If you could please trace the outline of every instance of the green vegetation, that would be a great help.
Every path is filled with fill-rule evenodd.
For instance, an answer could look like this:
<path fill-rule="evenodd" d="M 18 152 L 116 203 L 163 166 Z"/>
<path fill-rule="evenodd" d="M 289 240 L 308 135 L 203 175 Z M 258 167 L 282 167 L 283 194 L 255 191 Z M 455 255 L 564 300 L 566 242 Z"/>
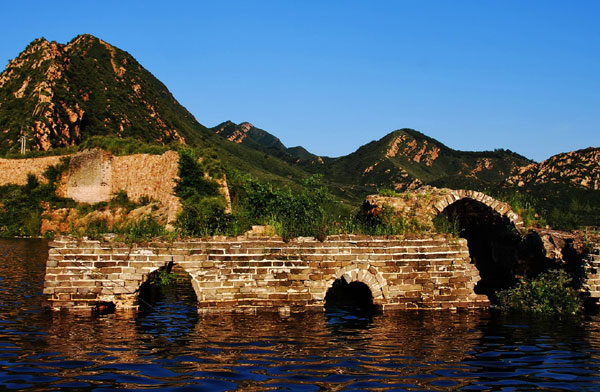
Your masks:
<path fill-rule="evenodd" d="M 235 227 L 244 231 L 254 224 L 272 225 L 285 240 L 299 236 L 313 236 L 322 239 L 327 235 L 328 224 L 336 213 L 340 210 L 326 188 L 322 185 L 320 176 L 315 175 L 304 180 L 301 188 L 293 190 L 289 188 L 277 188 L 270 184 L 264 185 L 249 176 L 233 172 L 231 176 L 231 193 L 234 205 L 235 217 Z"/>
<path fill-rule="evenodd" d="M 172 286 L 176 284 L 178 280 L 178 275 L 169 271 L 166 269 L 159 269 L 156 274 L 154 278 L 153 283 L 161 287 L 167 287 Z"/>
<path fill-rule="evenodd" d="M 516 189 L 512 188 L 496 190 L 490 193 L 495 197 L 510 204 L 513 208 L 523 219 L 526 226 L 541 227 L 549 226 L 554 229 L 567 230 L 580 229 L 586 227 L 600 227 L 600 204 L 599 191 L 580 189 L 558 184 L 548 184 L 543 186 L 533 186 L 526 189 Z"/>
<path fill-rule="evenodd" d="M 109 225 L 105 217 L 97 217 L 88 221 L 83 227 L 72 227 L 69 234 L 77 237 L 81 237 L 85 236 L 92 239 L 101 239 L 104 235 L 109 233 L 118 235 L 119 238 L 129 243 L 139 241 L 148 241 L 156 237 L 166 236 L 167 232 L 163 226 L 150 216 L 144 216 L 136 220 L 126 220 Z M 137 202 L 130 200 L 126 192 L 121 190 L 114 194 L 110 201 L 91 204 L 80 203 L 75 206 L 80 216 L 86 216 L 97 211 L 109 211 L 113 212 L 120 209 L 127 213 L 144 206 L 154 203 L 151 199 L 144 197 Z"/>
<path fill-rule="evenodd" d="M 358 210 L 336 199 L 322 181 L 322 176 L 314 175 L 306 178 L 298 185 L 291 187 L 262 182 L 250 175 L 232 169 L 227 177 L 232 204 L 233 213 L 227 213 L 224 198 L 220 195 L 216 182 L 204 175 L 204 170 L 196 155 L 190 151 L 180 152 L 180 179 L 176 188 L 176 194 L 181 198 L 183 207 L 176 224 L 180 234 L 185 236 L 240 235 L 247 231 L 254 225 L 266 225 L 274 227 L 276 233 L 286 240 L 300 236 L 313 236 L 322 240 L 328 235 L 340 233 L 362 233 L 376 235 L 396 235 L 411 232 L 419 232 L 423 230 L 414 220 L 408 220 L 395 214 L 391 208 L 384 208 L 381 214 L 373 216 L 365 211 Z"/>
<path fill-rule="evenodd" d="M 6 237 L 39 236 L 40 232 L 42 214 L 46 208 L 61 208 L 74 205 L 74 201 L 56 196 L 56 190 L 61 174 L 68 166 L 68 159 L 63 159 L 59 165 L 50 167 L 43 173 L 47 183 L 41 183 L 33 174 L 28 174 L 26 184 L 22 186 L 11 184 L 0 187 L 0 237 Z"/>
<path fill-rule="evenodd" d="M 318 157 L 299 147 L 287 148 L 274 136 L 258 128 L 250 128 L 241 144 L 232 143 L 225 138 L 240 132 L 241 126 L 228 122 L 208 130 L 176 101 L 166 87 L 126 52 L 108 45 L 89 35 L 83 35 L 72 40 L 68 53 L 58 44 L 55 57 L 39 63 L 49 43 L 42 39 L 35 40 L 20 56 L 20 66 L 9 65 L 11 77 L 0 91 L 0 155 L 17 159 L 18 139 L 22 131 L 32 132 L 36 122 L 61 131 L 50 136 L 51 151 L 29 151 L 24 157 L 73 153 L 84 149 L 101 148 L 117 155 L 140 153 L 161 154 L 168 150 L 177 150 L 181 157 L 181 180 L 176 189 L 184 208 L 176 224 L 181 235 L 240 234 L 255 224 L 271 224 L 285 238 L 301 235 L 314 235 L 321 239 L 327 234 L 346 232 L 393 234 L 423 231 L 414 217 L 396 217 L 387 210 L 375 218 L 366 218 L 364 212 L 356 211 L 367 194 L 377 192 L 389 196 L 400 196 L 395 190 L 421 183 L 440 187 L 461 188 L 483 191 L 511 204 L 527 225 L 569 229 L 585 226 L 600 226 L 600 204 L 597 191 L 589 191 L 558 183 L 538 187 L 528 186 L 520 190 L 501 188 L 501 183 L 514 168 L 531 163 L 528 159 L 508 150 L 470 152 L 453 150 L 438 141 L 412 129 L 400 129 L 361 147 L 353 153 L 339 158 Z M 17 235 L 32 235 L 38 225 L 42 202 L 65 204 L 43 185 L 32 182 L 26 187 L 2 187 L 0 194 L 3 212 L 1 232 Z M 51 102 L 39 102 L 39 89 L 46 81 L 49 67 L 59 69 L 61 77 L 53 82 Z M 226 213 L 226 205 L 215 181 L 226 173 L 233 198 L 233 213 Z M 123 207 L 128 211 L 134 206 L 120 201 L 79 208 L 82 213 L 94 209 Z M 88 232 L 95 236 L 109 228 L 106 222 L 90 222 Z M 452 222 L 438 221 L 437 230 L 455 235 L 456 229 Z M 41 148 L 38 139 L 29 134 L 28 148 Z M 576 169 L 577 161 L 564 168 Z M 17 90 L 24 95 L 16 98 Z"/>
<path fill-rule="evenodd" d="M 535 278 L 529 279 L 521 279 L 515 287 L 498 292 L 497 296 L 500 303 L 500 308 L 506 312 L 515 312 L 539 314 L 559 314 L 568 315 L 577 313 L 582 311 L 583 307 L 582 302 L 576 291 L 571 285 L 572 280 L 566 272 L 557 270 L 553 270 L 541 274 Z"/>
<path fill-rule="evenodd" d="M 415 221 L 408 221 L 404 216 L 395 214 L 395 213 L 392 207 L 384 205 L 380 213 L 376 214 L 368 213 L 364 210 L 361 211 L 357 217 L 360 224 L 358 225 L 357 229 L 361 232 L 372 235 L 400 235 L 409 232 L 420 231 L 418 227 L 415 227 Z"/>
<path fill-rule="evenodd" d="M 226 201 L 219 191 L 219 184 L 213 179 L 208 176 L 208 169 L 204 159 L 200 160 L 193 150 L 181 150 L 179 154 L 179 180 L 175 188 L 176 195 L 180 198 L 182 205 L 182 210 L 177 218 L 176 226 L 183 235 L 192 236 L 205 236 L 226 233 L 231 220 L 231 215 L 226 213 Z"/>
<path fill-rule="evenodd" d="M 402 194 L 395 191 L 388 188 L 381 188 L 377 190 L 377 193 L 380 195 L 390 197 L 398 197 Z"/>
<path fill-rule="evenodd" d="M 433 223 L 435 228 L 438 233 L 446 233 L 451 235 L 454 237 L 458 238 L 460 234 L 460 225 L 457 217 L 449 218 L 444 214 L 440 213 L 433 218 Z"/>
<path fill-rule="evenodd" d="M 131 201 L 125 191 L 121 190 L 114 194 L 111 200 L 106 202 L 100 202 L 91 204 L 85 203 L 78 203 L 76 207 L 80 215 L 85 215 L 94 211 L 105 210 L 105 209 L 114 210 L 118 208 L 121 208 L 128 212 L 144 205 L 150 204 L 152 201 L 147 198 L 142 199 L 138 202 Z"/>
<path fill-rule="evenodd" d="M 499 200 L 506 202 L 512 207 L 513 211 L 519 215 L 523 220 L 525 227 L 545 227 L 547 224 L 547 219 L 538 210 L 538 201 L 534 195 L 526 192 L 522 192 L 517 189 L 505 189 L 495 192 L 494 196 Z"/>
<path fill-rule="evenodd" d="M 144 285 L 140 290 L 150 297 L 158 295 L 156 292 L 152 293 L 153 290 L 171 289 L 175 286 L 183 282 L 187 282 L 191 284 L 189 275 L 185 271 L 170 263 L 167 266 L 157 269 L 149 275 Z"/>

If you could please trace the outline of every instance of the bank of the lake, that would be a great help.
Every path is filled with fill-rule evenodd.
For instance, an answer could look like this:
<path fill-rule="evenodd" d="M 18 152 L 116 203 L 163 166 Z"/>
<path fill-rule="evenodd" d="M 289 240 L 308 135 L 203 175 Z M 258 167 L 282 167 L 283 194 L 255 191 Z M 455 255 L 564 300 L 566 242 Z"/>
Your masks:
<path fill-rule="evenodd" d="M 295 390 L 536 390 L 544 388 L 553 390 L 600 391 L 600 319 L 547 320 L 497 317 L 487 312 L 469 313 L 434 312 L 387 312 L 383 314 L 353 314 L 341 311 L 299 313 L 284 317 L 277 314 L 239 315 L 232 314 L 198 315 L 193 296 L 186 287 L 154 297 L 154 302 L 138 311 L 93 316 L 49 312 L 43 309 L 42 287 L 48 248 L 43 240 L 1 240 L 0 245 L 0 389 L 73 390 L 155 389 L 164 390 Z"/>

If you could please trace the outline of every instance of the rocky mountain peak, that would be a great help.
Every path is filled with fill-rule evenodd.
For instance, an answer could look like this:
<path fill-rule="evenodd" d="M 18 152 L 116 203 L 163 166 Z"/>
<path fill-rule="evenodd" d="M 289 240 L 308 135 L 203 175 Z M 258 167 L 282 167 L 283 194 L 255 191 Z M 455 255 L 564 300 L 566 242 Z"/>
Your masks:
<path fill-rule="evenodd" d="M 422 138 L 415 137 L 416 131 L 410 130 L 400 130 L 391 134 L 391 139 L 388 143 L 387 150 L 385 154 L 385 158 L 393 158 L 400 155 L 409 159 L 417 163 L 422 163 L 427 166 L 432 166 L 434 161 L 437 159 L 440 153 L 440 147 L 423 136 Z"/>
<path fill-rule="evenodd" d="M 178 104 L 166 87 L 144 68 L 129 54 L 92 35 L 84 34 L 76 37 L 66 45 L 40 38 L 31 42 L 21 54 L 10 62 L 0 76 L 0 154 L 18 149 L 18 139 L 24 133 L 27 138 L 27 149 L 46 150 L 53 148 L 78 144 L 86 138 L 95 135 L 112 135 L 120 137 L 131 137 L 149 142 L 167 143 L 174 142 L 184 143 L 200 138 L 199 133 L 207 131 L 185 108 Z"/>

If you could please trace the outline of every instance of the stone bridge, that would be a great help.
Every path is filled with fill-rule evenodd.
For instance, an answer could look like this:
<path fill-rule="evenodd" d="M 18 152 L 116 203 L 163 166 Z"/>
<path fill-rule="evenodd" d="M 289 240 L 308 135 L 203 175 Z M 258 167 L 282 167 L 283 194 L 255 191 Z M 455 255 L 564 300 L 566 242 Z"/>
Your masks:
<path fill-rule="evenodd" d="M 336 283 L 366 287 L 375 305 L 383 309 L 463 309 L 489 307 L 488 296 L 515 283 L 517 276 L 531 275 L 564 262 L 548 254 L 538 233 L 521 234 L 523 221 L 507 204 L 475 191 L 440 189 L 427 187 L 395 198 L 376 195 L 367 197 L 366 207 L 374 213 L 388 205 L 404 217 L 417 220 L 425 231 L 434 232 L 434 217 L 441 213 L 455 220 L 459 226 L 461 239 L 448 235 L 431 234 L 390 237 L 376 237 L 349 235 L 330 236 L 323 243 L 313 238 L 300 238 L 287 242 L 275 237 L 219 237 L 171 242 L 155 242 L 129 245 L 117 242 L 80 240 L 64 237 L 52 242 L 46 272 L 44 291 L 53 309 L 93 309 L 100 306 L 113 305 L 117 308 L 136 308 L 140 289 L 155 271 L 176 265 L 188 274 L 197 298 L 200 311 L 222 310 L 254 312 L 261 309 L 278 310 L 283 312 L 323 308 L 328 294 Z M 581 265 L 588 273 L 582 289 L 592 299 L 600 297 L 600 263 L 598 247 Z"/>
<path fill-rule="evenodd" d="M 470 215 L 478 220 L 488 220 L 489 216 L 494 216 L 512 224 L 519 232 L 523 227 L 523 220 L 518 214 L 514 212 L 509 204 L 493 198 L 481 192 L 470 190 L 458 190 L 446 188 L 438 188 L 425 186 L 416 190 L 395 196 L 373 195 L 367 196 L 366 203 L 368 207 L 378 209 L 388 206 L 392 208 L 399 214 L 405 217 L 414 218 L 423 226 L 429 229 L 433 229 L 433 218 L 437 215 L 453 209 L 462 209 L 457 215 L 466 218 Z"/>
<path fill-rule="evenodd" d="M 310 238 L 300 238 L 287 242 L 272 237 L 254 238 L 239 237 L 229 238 L 222 237 L 169 243 L 161 242 L 128 246 L 122 243 L 87 241 L 64 238 L 52 242 L 46 272 L 44 291 L 53 309 L 92 309 L 100 305 L 113 304 L 118 308 L 136 308 L 140 287 L 148 278 L 151 273 L 170 264 L 177 265 L 188 273 L 197 296 L 199 311 L 226 310 L 254 312 L 263 309 L 287 312 L 324 307 L 327 293 L 337 279 L 347 283 L 360 282 L 369 288 L 375 305 L 383 309 L 462 309 L 488 307 L 488 297 L 474 294 L 474 288 L 480 277 L 476 268 L 470 261 L 466 240 L 443 236 L 412 236 L 393 238 L 344 235 L 330 237 L 323 242 Z"/>

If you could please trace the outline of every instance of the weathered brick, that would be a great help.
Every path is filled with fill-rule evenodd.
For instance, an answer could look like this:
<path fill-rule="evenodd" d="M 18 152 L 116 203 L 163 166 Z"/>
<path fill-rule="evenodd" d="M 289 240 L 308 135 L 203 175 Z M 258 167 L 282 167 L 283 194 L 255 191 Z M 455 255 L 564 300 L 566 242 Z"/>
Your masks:
<path fill-rule="evenodd" d="M 354 269 L 349 279 L 359 280 L 371 287 L 379 305 L 400 304 L 405 308 L 415 307 L 440 308 L 448 295 L 463 296 L 468 303 L 464 293 L 473 293 L 474 280 L 479 280 L 478 271 L 471 265 L 465 243 L 458 241 L 456 245 L 451 245 L 443 238 L 430 239 L 415 237 L 403 241 L 364 236 L 338 236 L 323 243 L 310 239 L 298 239 L 286 244 L 279 240 L 265 239 L 247 240 L 239 237 L 234 241 L 224 238 L 207 239 L 169 244 L 154 243 L 148 248 L 136 244 L 131 250 L 116 244 L 111 248 L 94 245 L 78 250 L 77 245 L 67 241 L 64 248 L 51 249 L 51 254 L 64 255 L 66 260 L 56 260 L 56 266 L 50 259 L 47 267 L 46 286 L 48 290 L 68 285 L 67 290 L 76 287 L 82 290 L 79 294 L 111 296 L 132 296 L 149 272 L 172 261 L 182 266 L 198 281 L 194 284 L 200 295 L 200 302 L 232 307 L 241 306 L 251 310 L 261 306 L 283 306 L 306 306 L 310 303 L 320 306 L 331 281 L 345 269 Z M 62 301 L 55 295 L 51 300 L 65 304 L 84 306 L 89 296 L 75 302 L 70 298 Z M 90 271 L 94 266 L 108 280 L 102 281 L 99 273 Z M 76 269 L 62 262 L 80 263 Z M 233 297 L 243 299 L 243 302 L 231 302 Z M 87 267 L 81 263 L 93 263 Z M 87 261 L 88 256 L 97 257 Z"/>

